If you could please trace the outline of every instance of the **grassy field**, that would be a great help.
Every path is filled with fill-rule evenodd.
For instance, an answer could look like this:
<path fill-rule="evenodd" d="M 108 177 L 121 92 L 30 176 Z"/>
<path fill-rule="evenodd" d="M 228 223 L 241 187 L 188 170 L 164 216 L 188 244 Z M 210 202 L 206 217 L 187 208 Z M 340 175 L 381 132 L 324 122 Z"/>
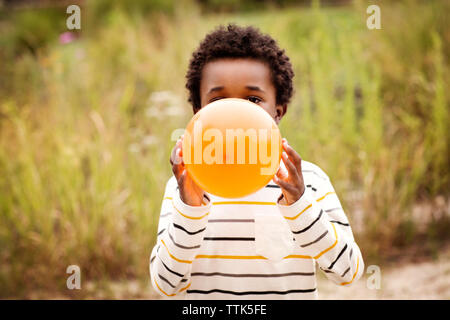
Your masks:
<path fill-rule="evenodd" d="M 287 52 L 295 69 L 295 96 L 279 129 L 304 159 L 316 163 L 329 174 L 352 223 L 367 263 L 378 261 L 419 242 L 422 252 L 437 255 L 440 244 L 448 242 L 450 231 L 449 195 L 450 185 L 449 80 L 450 30 L 445 20 L 450 12 L 448 1 L 403 1 L 389 6 L 382 4 L 382 30 L 367 30 L 366 25 L 366 1 L 355 1 L 352 6 L 322 8 L 315 1 L 313 6 L 228 13 L 204 12 L 194 3 L 181 1 L 170 11 L 128 12 L 119 6 L 100 11 L 102 1 L 83 7 L 82 29 L 71 43 L 58 42 L 58 34 L 65 32 L 65 10 L 24 9 L 0 14 L 0 297 L 35 297 L 34 291 L 60 292 L 66 297 L 84 297 L 82 292 L 70 292 L 66 289 L 67 265 L 80 265 L 83 283 L 133 280 L 148 283 L 148 259 L 155 240 L 160 205 L 165 184 L 171 173 L 168 158 L 174 142 L 170 137 L 173 130 L 184 127 L 192 115 L 184 86 L 186 69 L 191 53 L 205 34 L 219 24 L 232 22 L 255 26 L 272 35 Z M 50 25 L 49 18 L 62 20 Z"/>

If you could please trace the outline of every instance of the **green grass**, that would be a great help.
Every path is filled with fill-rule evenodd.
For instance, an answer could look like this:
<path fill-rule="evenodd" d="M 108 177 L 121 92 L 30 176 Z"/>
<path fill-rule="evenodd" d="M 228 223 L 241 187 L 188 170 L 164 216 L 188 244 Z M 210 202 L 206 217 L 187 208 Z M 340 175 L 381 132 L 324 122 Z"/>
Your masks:
<path fill-rule="evenodd" d="M 449 182 L 449 65 L 449 34 L 441 12 L 449 12 L 448 5 L 437 2 L 422 4 L 409 1 L 406 5 L 382 6 L 383 30 L 370 31 L 365 28 L 365 4 L 359 0 L 354 7 L 330 8 L 294 8 L 272 11 L 262 10 L 231 14 L 201 14 L 200 9 L 191 4 L 177 6 L 172 13 L 129 14 L 119 9 L 109 9 L 95 24 L 95 16 L 89 17 L 80 39 L 67 45 L 59 45 L 55 36 L 47 39 L 44 45 L 21 35 L 24 26 L 34 25 L 29 11 L 22 20 L 2 20 L 8 33 L 0 31 L 0 43 L 10 48 L 0 53 L 2 73 L 0 91 L 0 297 L 25 297 L 34 290 L 58 290 L 65 293 L 66 267 L 72 263 L 81 266 L 83 280 L 99 281 L 133 278 L 148 282 L 148 259 L 155 240 L 159 209 L 165 184 L 171 173 L 168 159 L 173 143 L 170 136 L 174 129 L 184 127 L 191 116 L 191 109 L 186 100 L 184 76 L 191 53 L 205 34 L 218 24 L 232 22 L 255 25 L 272 35 L 287 52 L 295 69 L 295 96 L 279 129 L 305 160 L 315 162 L 329 174 L 351 221 L 363 213 L 364 231 L 356 236 L 366 257 L 381 255 L 401 238 L 410 244 L 418 231 L 409 214 L 414 203 L 443 195 L 448 198 Z M 447 230 L 433 220 L 432 237 L 433 243 Z M 32 50 L 21 47 L 21 39 L 36 47 Z"/>

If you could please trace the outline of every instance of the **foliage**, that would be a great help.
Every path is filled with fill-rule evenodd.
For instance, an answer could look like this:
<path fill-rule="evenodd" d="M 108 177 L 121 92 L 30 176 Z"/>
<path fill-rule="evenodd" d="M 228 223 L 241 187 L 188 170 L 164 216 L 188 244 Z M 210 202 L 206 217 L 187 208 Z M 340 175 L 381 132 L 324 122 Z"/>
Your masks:
<path fill-rule="evenodd" d="M 450 7 L 444 2 L 401 2 L 382 6 L 382 30 L 369 31 L 365 26 L 365 3 L 357 0 L 353 6 L 334 8 L 320 7 L 317 0 L 311 8 L 294 8 L 228 13 L 205 13 L 193 2 L 163 2 L 151 2 L 155 7 L 143 12 L 125 7 L 123 2 L 100 1 L 89 4 L 80 37 L 68 44 L 58 43 L 60 22 L 49 22 L 43 11 L 18 11 L 10 16 L 2 15 L 0 33 L 0 77 L 0 288 L 0 297 L 22 297 L 35 288 L 52 290 L 65 288 L 66 266 L 76 264 L 82 268 L 84 279 L 111 279 L 133 277 L 148 281 L 148 258 L 155 239 L 160 205 L 165 183 L 171 174 L 168 158 L 173 142 L 171 135 L 174 129 L 184 127 L 191 115 L 184 87 L 184 77 L 191 52 L 206 33 L 220 23 L 252 24 L 271 34 L 287 52 L 294 64 L 296 94 L 281 125 L 281 131 L 304 159 L 316 163 L 329 174 L 353 225 L 365 256 L 385 253 L 393 245 L 410 243 L 421 229 L 411 216 L 412 208 L 417 202 L 441 196 L 448 197 L 449 183 L 449 52 L 450 34 L 444 18 Z M 448 233 L 448 218 L 441 223 L 433 217 L 431 231 L 433 241 Z"/>

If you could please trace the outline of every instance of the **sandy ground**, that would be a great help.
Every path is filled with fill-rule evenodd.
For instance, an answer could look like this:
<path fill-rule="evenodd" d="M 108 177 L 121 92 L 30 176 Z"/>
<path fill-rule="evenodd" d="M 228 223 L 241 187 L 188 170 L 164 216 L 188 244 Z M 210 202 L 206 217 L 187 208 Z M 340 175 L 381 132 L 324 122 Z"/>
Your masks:
<path fill-rule="evenodd" d="M 407 299 L 450 299 L 450 248 L 435 261 L 428 261 L 417 263 L 408 263 L 398 266 L 380 267 L 381 275 L 380 289 L 373 288 L 372 273 L 366 273 L 352 286 L 347 288 L 334 285 L 323 277 L 320 277 L 318 286 L 320 299 Z"/>

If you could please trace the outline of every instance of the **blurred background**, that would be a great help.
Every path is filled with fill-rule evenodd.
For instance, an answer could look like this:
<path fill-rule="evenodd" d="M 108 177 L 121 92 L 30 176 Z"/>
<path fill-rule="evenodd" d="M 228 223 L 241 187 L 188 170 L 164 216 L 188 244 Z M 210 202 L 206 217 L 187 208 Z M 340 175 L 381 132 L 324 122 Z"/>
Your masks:
<path fill-rule="evenodd" d="M 450 152 L 449 111 L 450 1 L 300 1 L 178 0 L 2 1 L 0 8 L 0 298 L 118 298 L 159 298 L 150 286 L 148 266 L 150 252 L 155 242 L 159 211 L 165 184 L 171 175 L 169 160 L 172 130 L 185 127 L 192 114 L 185 88 L 185 75 L 191 54 L 203 37 L 217 25 L 232 22 L 243 25 L 254 25 L 275 38 L 291 59 L 295 70 L 295 96 L 279 129 L 304 159 L 318 164 L 330 177 L 349 218 L 367 266 L 378 265 L 381 271 L 381 289 L 368 289 L 369 274 L 365 274 L 354 287 L 340 288 L 320 278 L 319 296 L 326 299 L 435 298 L 450 299 Z M 81 7 L 81 30 L 68 30 L 66 9 L 72 3 Z M 381 9 L 381 30 L 368 30 L 366 7 L 376 3 Z M 81 270 L 81 290 L 68 290 L 66 267 L 77 264 Z"/>

